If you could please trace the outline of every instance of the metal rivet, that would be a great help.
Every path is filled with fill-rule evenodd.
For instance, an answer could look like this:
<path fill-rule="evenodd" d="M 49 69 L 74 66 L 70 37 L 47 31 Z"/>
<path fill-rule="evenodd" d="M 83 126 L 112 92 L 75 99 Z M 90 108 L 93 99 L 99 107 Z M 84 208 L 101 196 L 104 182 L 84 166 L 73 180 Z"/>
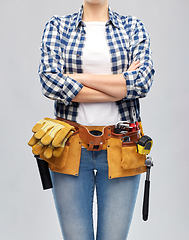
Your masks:
<path fill-rule="evenodd" d="M 111 176 L 110 177 L 111 179 Z"/>
<path fill-rule="evenodd" d="M 79 175 L 77 174 L 76 172 L 75 176 Z"/>
<path fill-rule="evenodd" d="M 106 147 L 111 147 L 109 145 Z"/>

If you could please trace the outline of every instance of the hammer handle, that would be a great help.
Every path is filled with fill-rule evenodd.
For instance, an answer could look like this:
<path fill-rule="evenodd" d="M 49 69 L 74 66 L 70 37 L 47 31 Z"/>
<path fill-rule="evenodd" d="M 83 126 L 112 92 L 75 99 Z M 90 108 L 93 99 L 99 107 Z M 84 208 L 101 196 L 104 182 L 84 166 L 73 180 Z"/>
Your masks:
<path fill-rule="evenodd" d="M 143 219 L 145 222 L 148 218 L 149 204 L 149 196 L 150 186 L 150 182 L 149 180 L 145 180 L 145 188 L 144 192 L 143 207 Z"/>
<path fill-rule="evenodd" d="M 53 188 L 53 187 L 50 174 L 48 166 L 48 163 L 39 157 L 37 156 L 34 157 L 36 158 L 39 171 L 42 183 L 43 189 L 44 190 L 48 189 Z"/>

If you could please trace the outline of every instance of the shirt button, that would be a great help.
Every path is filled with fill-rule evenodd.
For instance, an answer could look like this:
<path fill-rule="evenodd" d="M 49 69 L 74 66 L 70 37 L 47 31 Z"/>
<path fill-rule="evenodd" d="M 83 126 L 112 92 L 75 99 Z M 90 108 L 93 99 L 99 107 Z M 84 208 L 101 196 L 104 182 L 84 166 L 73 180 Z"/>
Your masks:
<path fill-rule="evenodd" d="M 77 54 L 77 58 L 78 57 L 81 55 Z"/>

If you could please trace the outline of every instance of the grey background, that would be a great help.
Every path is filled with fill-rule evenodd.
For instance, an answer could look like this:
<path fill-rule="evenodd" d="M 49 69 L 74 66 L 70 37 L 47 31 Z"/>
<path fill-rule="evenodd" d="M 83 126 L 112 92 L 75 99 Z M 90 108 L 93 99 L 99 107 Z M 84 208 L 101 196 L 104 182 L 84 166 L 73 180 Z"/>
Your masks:
<path fill-rule="evenodd" d="M 1 126 L 1 135 L 0 140 L 1 152 L 0 165 L 1 169 L 0 178 L 0 240 L 16 239 L 23 240 L 61 240 L 61 234 L 53 201 L 51 190 L 43 192 L 36 163 L 27 144 L 31 136 L 31 128 L 37 121 L 46 116 L 53 117 L 53 102 L 42 96 L 41 89 L 37 72 L 40 54 L 39 49 L 42 33 L 45 23 L 54 15 L 63 15 L 78 11 L 82 1 L 72 0 L 68 1 L 58 0 L 51 1 L 33 0 L 10 0 L 0 1 L 0 76 L 1 90 L 0 96 Z M 189 4 L 188 0 L 163 0 L 153 1 L 147 0 L 141 1 L 137 0 L 127 1 L 119 0 L 115 1 L 110 0 L 110 4 L 113 10 L 126 15 L 130 14 L 142 19 L 151 37 L 151 44 L 156 72 L 154 84 L 147 98 L 141 100 L 142 119 L 145 133 L 153 137 L 154 143 L 152 154 L 155 166 L 152 170 L 151 181 L 150 214 L 148 222 L 143 222 L 141 218 L 141 209 L 143 194 L 144 174 L 142 178 L 132 224 L 130 231 L 129 239 L 164 240 L 187 240 L 189 232 L 188 225 L 188 217 L 189 213 L 188 174 L 189 165 L 188 158 L 188 124 L 189 120 L 188 107 L 188 57 L 189 53 L 188 42 L 189 37 L 188 26 L 189 17 L 188 16 Z"/>

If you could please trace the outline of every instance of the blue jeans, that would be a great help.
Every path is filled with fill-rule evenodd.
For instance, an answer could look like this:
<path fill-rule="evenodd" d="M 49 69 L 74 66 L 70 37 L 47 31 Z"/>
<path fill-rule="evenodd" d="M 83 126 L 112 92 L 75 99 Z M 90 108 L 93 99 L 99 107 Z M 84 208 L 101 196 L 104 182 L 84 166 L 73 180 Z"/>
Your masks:
<path fill-rule="evenodd" d="M 98 152 L 88 151 L 82 147 L 79 177 L 53 172 L 51 173 L 53 184 L 53 195 L 64 240 L 94 240 L 93 219 L 93 204 L 94 190 L 96 186 L 98 212 L 96 240 L 126 240 L 129 231 L 138 190 L 140 175 L 112 179 L 108 179 L 108 173 L 107 152 L 104 150 Z"/>

